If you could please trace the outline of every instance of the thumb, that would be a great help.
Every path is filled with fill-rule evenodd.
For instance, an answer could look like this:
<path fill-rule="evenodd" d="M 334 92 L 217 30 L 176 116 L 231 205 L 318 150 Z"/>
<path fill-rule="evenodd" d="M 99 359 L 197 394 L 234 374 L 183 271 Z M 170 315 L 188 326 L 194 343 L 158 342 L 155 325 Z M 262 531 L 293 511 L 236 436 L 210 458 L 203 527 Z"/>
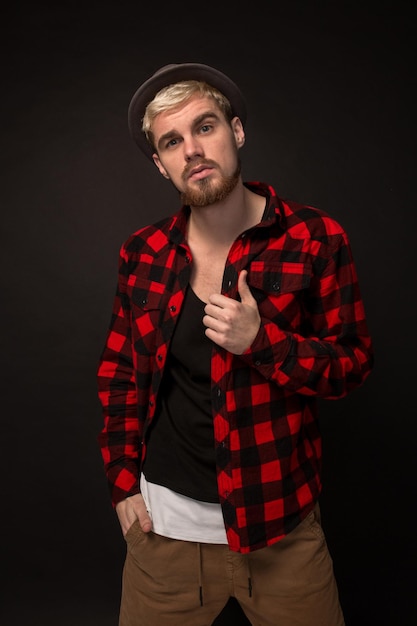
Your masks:
<path fill-rule="evenodd" d="M 241 301 L 247 304 L 251 304 L 254 300 L 253 296 L 247 283 L 247 274 L 248 274 L 247 270 L 242 270 L 239 275 L 238 282 L 238 291 L 241 298 Z"/>

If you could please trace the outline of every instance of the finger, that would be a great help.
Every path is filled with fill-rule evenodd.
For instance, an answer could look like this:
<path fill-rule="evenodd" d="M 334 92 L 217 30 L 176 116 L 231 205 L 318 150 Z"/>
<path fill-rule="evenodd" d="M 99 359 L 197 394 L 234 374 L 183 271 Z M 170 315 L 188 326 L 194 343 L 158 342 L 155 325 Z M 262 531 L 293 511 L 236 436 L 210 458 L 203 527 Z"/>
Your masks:
<path fill-rule="evenodd" d="M 144 532 L 149 532 L 152 527 L 152 522 L 149 514 L 147 510 L 145 502 L 142 496 L 138 495 L 134 507 L 136 516 L 139 521 L 141 528 Z"/>
<path fill-rule="evenodd" d="M 214 319 L 220 319 L 222 314 L 223 308 L 213 304 L 207 304 L 204 309 L 205 314 L 210 317 Z"/>
<path fill-rule="evenodd" d="M 254 299 L 247 283 L 247 274 L 248 274 L 247 270 L 242 270 L 239 275 L 238 282 L 238 291 L 242 302 L 248 303 L 253 301 Z"/>
<path fill-rule="evenodd" d="M 225 323 L 222 321 L 210 315 L 205 315 L 202 320 L 205 327 L 214 331 L 217 333 L 226 331 L 225 330 Z"/>
<path fill-rule="evenodd" d="M 143 532 L 149 532 L 152 528 L 152 522 L 150 517 L 148 513 L 144 513 L 146 514 L 140 514 L 142 515 L 138 518 L 139 520 L 140 525 Z"/>
<path fill-rule="evenodd" d="M 228 298 L 228 297 L 218 293 L 214 293 L 209 296 L 208 300 L 208 304 L 211 304 L 218 307 L 223 308 L 228 305 L 229 301 L 230 303 L 230 298 Z"/>

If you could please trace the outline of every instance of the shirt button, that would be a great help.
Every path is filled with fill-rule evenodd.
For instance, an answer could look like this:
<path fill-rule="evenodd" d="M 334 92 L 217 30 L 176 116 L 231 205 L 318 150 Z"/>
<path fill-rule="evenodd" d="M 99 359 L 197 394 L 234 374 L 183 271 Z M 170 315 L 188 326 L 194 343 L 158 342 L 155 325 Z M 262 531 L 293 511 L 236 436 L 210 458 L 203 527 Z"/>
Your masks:
<path fill-rule="evenodd" d="M 275 291 L 279 291 L 280 290 L 280 286 L 278 282 L 274 282 L 272 286 L 272 287 Z"/>
<path fill-rule="evenodd" d="M 261 364 L 261 362 L 262 361 L 259 360 L 255 361 L 255 365 L 258 366 L 262 365 Z"/>
<path fill-rule="evenodd" d="M 163 355 L 159 354 L 157 356 L 157 360 L 161 362 L 163 357 L 161 356 Z"/>
<path fill-rule="evenodd" d="M 190 263 L 191 259 L 190 256 L 187 255 L 185 258 L 185 260 L 187 264 Z"/>
<path fill-rule="evenodd" d="M 175 305 L 171 305 L 169 308 L 171 312 L 175 312 L 176 311 L 176 307 Z"/>

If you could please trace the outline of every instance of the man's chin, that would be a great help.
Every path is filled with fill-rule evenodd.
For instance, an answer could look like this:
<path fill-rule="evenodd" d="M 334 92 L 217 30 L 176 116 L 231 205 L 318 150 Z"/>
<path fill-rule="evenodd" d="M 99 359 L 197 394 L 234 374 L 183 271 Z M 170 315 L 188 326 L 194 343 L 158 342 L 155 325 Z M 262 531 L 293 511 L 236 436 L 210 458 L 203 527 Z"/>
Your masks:
<path fill-rule="evenodd" d="M 214 203 L 218 194 L 218 190 L 214 189 L 212 183 L 206 179 L 202 179 L 191 184 L 182 192 L 181 197 L 183 204 L 201 207 L 207 206 Z"/>
<path fill-rule="evenodd" d="M 224 177 L 219 184 L 219 182 L 215 183 L 207 178 L 199 181 L 195 188 L 191 188 L 189 187 L 181 193 L 181 200 L 184 205 L 186 205 L 203 208 L 204 207 L 219 203 L 226 199 L 235 188 L 239 179 L 239 174 L 225 179 Z"/>

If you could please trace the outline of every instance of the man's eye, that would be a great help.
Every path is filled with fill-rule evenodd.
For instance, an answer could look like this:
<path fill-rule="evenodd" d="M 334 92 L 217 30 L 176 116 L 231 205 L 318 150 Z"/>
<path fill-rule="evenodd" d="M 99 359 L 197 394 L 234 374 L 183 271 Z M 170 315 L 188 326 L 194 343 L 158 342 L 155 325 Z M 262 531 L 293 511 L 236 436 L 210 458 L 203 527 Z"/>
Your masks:
<path fill-rule="evenodd" d="M 202 133 L 206 133 L 210 131 L 211 127 L 211 125 L 207 124 L 206 124 L 201 127 L 201 131 Z"/>
<path fill-rule="evenodd" d="M 178 139 L 172 139 L 167 142 L 166 147 L 169 147 L 174 146 L 178 143 L 177 140 Z"/>

